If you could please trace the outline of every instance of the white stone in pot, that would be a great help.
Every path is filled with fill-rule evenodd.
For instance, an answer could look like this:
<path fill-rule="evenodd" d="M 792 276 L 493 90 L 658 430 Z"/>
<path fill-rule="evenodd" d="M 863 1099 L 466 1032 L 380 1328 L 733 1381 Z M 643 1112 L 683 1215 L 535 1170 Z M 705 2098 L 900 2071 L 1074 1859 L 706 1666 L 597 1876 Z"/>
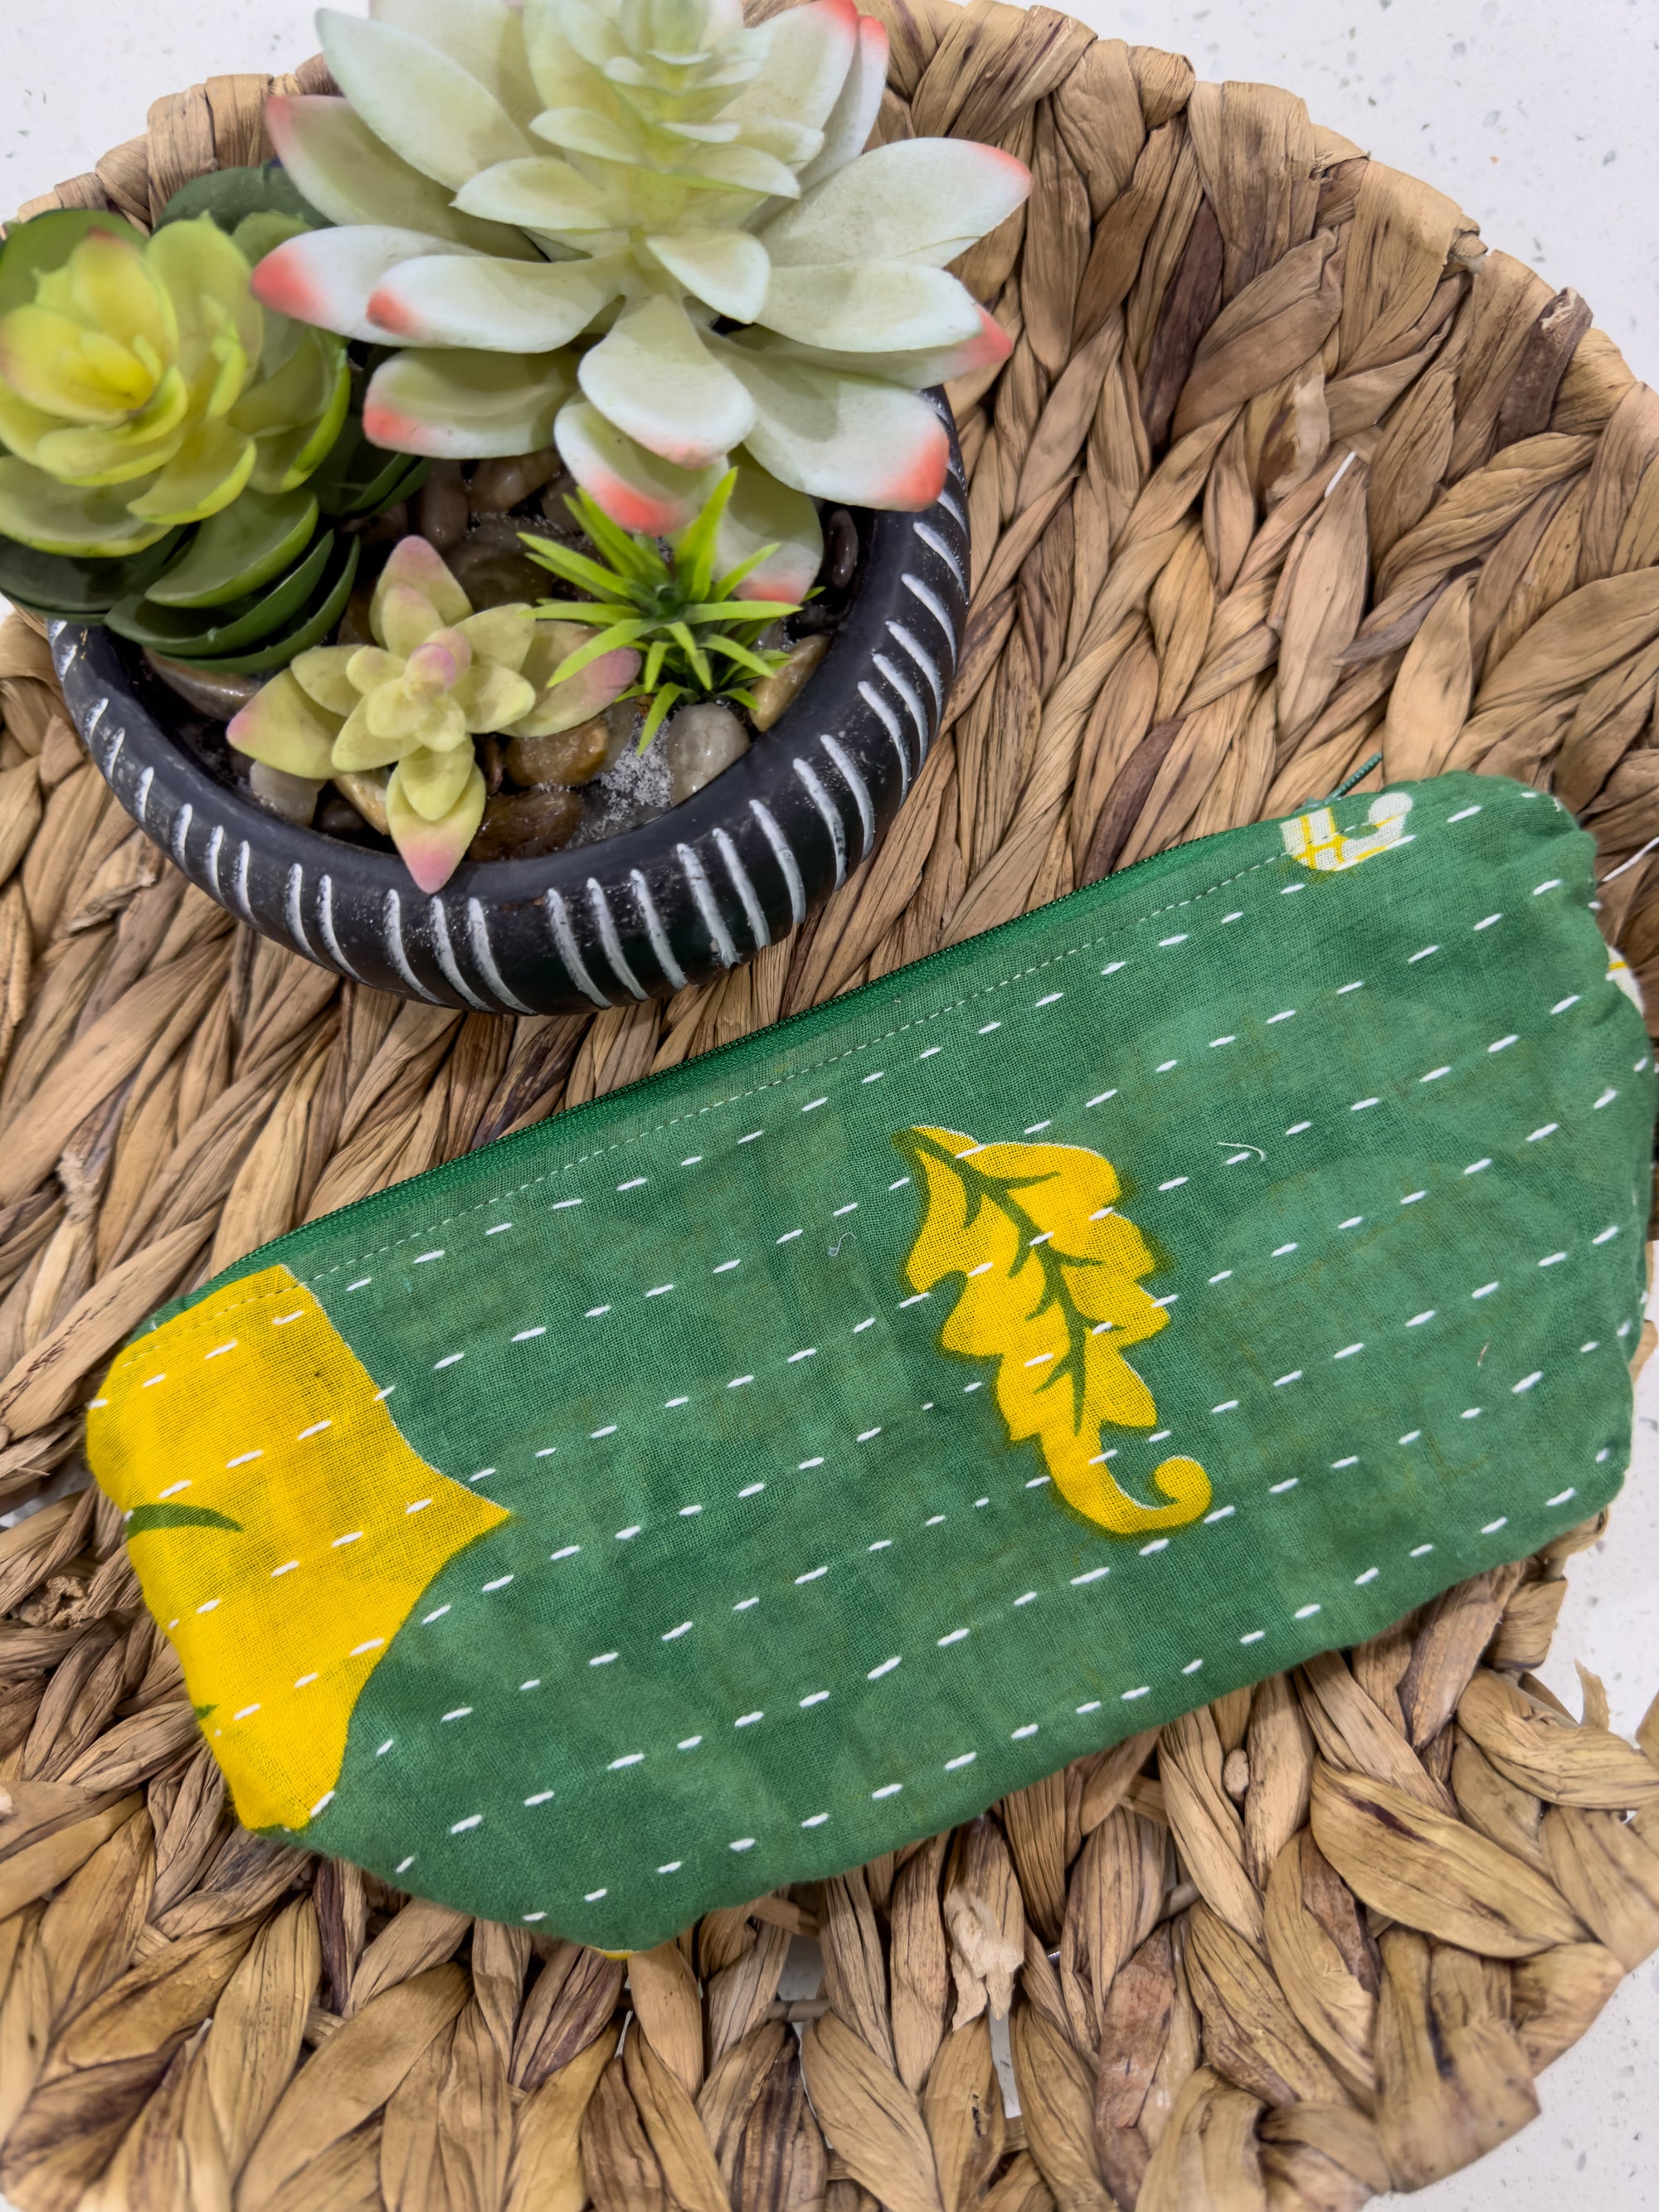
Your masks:
<path fill-rule="evenodd" d="M 676 805 L 689 798 L 724 771 L 750 747 L 750 735 L 733 711 L 717 702 L 706 702 L 679 709 L 669 720 L 664 742 L 670 773 L 671 799 Z"/>
<path fill-rule="evenodd" d="M 249 783 L 254 797 L 269 811 L 301 826 L 309 826 L 313 822 L 319 796 L 325 787 L 324 782 L 299 776 L 256 760 L 250 765 Z"/>

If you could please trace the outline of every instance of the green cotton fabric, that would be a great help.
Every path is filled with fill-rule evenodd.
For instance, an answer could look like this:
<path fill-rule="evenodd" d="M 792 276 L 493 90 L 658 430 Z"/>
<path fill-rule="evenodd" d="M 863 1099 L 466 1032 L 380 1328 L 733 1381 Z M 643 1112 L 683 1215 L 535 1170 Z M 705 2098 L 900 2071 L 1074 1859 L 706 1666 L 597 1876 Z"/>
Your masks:
<path fill-rule="evenodd" d="M 1553 799 L 1507 781 L 1453 775 L 1189 844 L 805 1015 L 305 1226 L 160 1316 L 118 1361 L 91 1424 L 94 1468 L 131 1519 L 132 1557 L 242 1808 L 305 1803 L 271 1827 L 456 1907 L 616 1949 L 653 1945 L 710 1908 L 834 1872 L 961 1820 L 1076 1758 L 1326 1650 L 1364 1640 L 1457 1580 L 1528 1553 L 1612 1497 L 1626 1467 L 1656 1099 L 1636 994 L 1593 919 L 1592 844 Z"/>

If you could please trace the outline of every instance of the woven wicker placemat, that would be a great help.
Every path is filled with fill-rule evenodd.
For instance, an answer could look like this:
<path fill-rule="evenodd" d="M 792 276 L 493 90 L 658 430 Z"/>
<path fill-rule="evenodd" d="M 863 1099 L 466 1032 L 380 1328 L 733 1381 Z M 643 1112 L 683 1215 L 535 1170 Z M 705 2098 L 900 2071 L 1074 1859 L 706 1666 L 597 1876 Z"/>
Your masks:
<path fill-rule="evenodd" d="M 64 717 L 43 639 L 19 617 L 0 633 L 0 1511 L 74 1479 L 88 1378 L 152 1306 L 297 1222 L 957 940 L 1177 840 L 1285 810 L 1382 750 L 1391 777 L 1474 766 L 1556 789 L 1597 836 L 1605 928 L 1659 1001 L 1659 409 L 1577 300 L 1481 244 L 1451 201 L 1310 124 L 1299 100 L 1267 87 L 1198 85 L 1184 59 L 1104 40 L 1048 9 L 868 0 L 893 33 L 883 136 L 946 132 L 998 141 L 1035 168 L 1031 204 L 969 254 L 965 274 L 1016 340 L 1007 368 L 954 392 L 972 490 L 974 613 L 946 728 L 889 842 L 803 931 L 712 986 L 597 1016 L 498 1021 L 375 997 L 255 938 L 184 883 L 111 799 Z M 962 1829 L 817 1887 L 711 1914 L 676 1943 L 624 1961 L 404 1899 L 362 1873 L 236 1831 L 169 1651 L 143 1612 L 111 1508 L 79 1487 L 0 1534 L 0 2183 L 21 2212 L 350 2212 L 808 2209 L 1022 2212 L 1338 2212 L 1473 2160 L 1534 2115 L 1534 2081 L 1659 1940 L 1659 1704 L 1632 1745 L 1613 1735 L 1594 1677 L 1576 1723 L 1535 1680 L 1585 1528 L 1542 1556 L 1469 1582 L 1384 1636 L 1075 1765 Z M 264 77 L 222 77 L 156 104 L 147 132 L 37 204 L 112 205 L 144 223 L 189 175 L 263 156 Z M 793 1938 L 819 1939 L 822 1995 L 778 2000 Z M 1007 2017 L 1021 2114 L 1005 2116 L 989 2022 Z"/>

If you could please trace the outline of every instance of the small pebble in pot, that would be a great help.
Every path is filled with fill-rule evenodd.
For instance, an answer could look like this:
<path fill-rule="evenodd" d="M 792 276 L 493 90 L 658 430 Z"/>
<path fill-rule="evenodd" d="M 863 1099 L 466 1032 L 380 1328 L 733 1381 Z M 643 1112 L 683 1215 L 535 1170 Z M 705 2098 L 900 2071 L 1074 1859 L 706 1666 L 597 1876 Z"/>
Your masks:
<path fill-rule="evenodd" d="M 268 679 L 264 677 L 219 673 L 198 670 L 191 664 L 160 655 L 146 648 L 143 658 L 150 669 L 179 696 L 210 719 L 222 722 L 231 720 Z"/>
<path fill-rule="evenodd" d="M 507 512 L 525 501 L 561 472 L 562 465 L 556 448 L 550 447 L 523 455 L 483 459 L 475 467 L 467 494 L 473 514 Z"/>
<path fill-rule="evenodd" d="M 646 712 L 646 702 L 641 698 L 623 698 L 614 702 L 603 711 L 610 732 L 610 744 L 605 764 L 607 768 L 614 767 L 624 753 L 635 748 Z"/>
<path fill-rule="evenodd" d="M 825 550 L 823 575 L 824 584 L 830 589 L 843 589 L 851 580 L 857 564 L 858 545 L 856 528 L 849 514 L 844 507 L 835 508 L 823 520 L 823 532 Z"/>
<path fill-rule="evenodd" d="M 731 709 L 715 702 L 706 702 L 680 709 L 669 720 L 664 741 L 670 772 L 671 800 L 677 805 L 717 777 L 749 748 L 749 734 Z"/>
<path fill-rule="evenodd" d="M 798 637 L 832 633 L 840 626 L 842 617 L 834 610 L 821 601 L 813 601 L 801 607 L 791 618 L 791 624 Z"/>
<path fill-rule="evenodd" d="M 567 501 L 575 496 L 579 488 L 574 477 L 567 470 L 562 471 L 542 490 L 538 502 L 543 516 L 562 534 L 572 537 L 582 535 L 580 526 L 571 514 Z"/>
<path fill-rule="evenodd" d="M 324 798 L 317 813 L 313 826 L 323 834 L 340 841 L 361 846 L 374 846 L 377 842 L 373 828 L 354 805 L 335 792 Z"/>
<path fill-rule="evenodd" d="M 370 609 L 372 602 L 373 584 L 362 584 L 352 592 L 333 642 L 344 646 L 355 646 L 376 643 L 370 624 Z"/>
<path fill-rule="evenodd" d="M 488 794 L 494 797 L 501 791 L 505 779 L 505 750 L 499 737 L 491 734 L 484 738 L 478 749 L 479 764 L 484 777 Z"/>
<path fill-rule="evenodd" d="M 533 526 L 526 519 L 498 513 L 478 515 L 471 526 L 465 549 L 469 552 L 487 549 L 519 554 L 523 552 L 522 532 Z"/>
<path fill-rule="evenodd" d="M 603 713 L 566 731 L 547 736 L 513 737 L 507 749 L 507 770 L 515 782 L 526 786 L 581 786 L 610 764 L 612 750 L 612 732 Z"/>
<path fill-rule="evenodd" d="M 464 544 L 447 556 L 448 567 L 477 610 L 510 603 L 535 602 L 551 594 L 556 580 L 530 559 L 519 539 L 520 522 L 504 514 L 489 514 L 481 518 Z"/>
<path fill-rule="evenodd" d="M 358 537 L 365 545 L 394 544 L 409 534 L 409 509 L 406 502 L 401 501 L 379 514 L 349 520 L 338 525 L 341 535 Z"/>
<path fill-rule="evenodd" d="M 321 782 L 297 776 L 256 760 L 250 766 L 249 785 L 255 799 L 270 811 L 301 826 L 311 825 L 319 793 L 325 787 Z"/>
<path fill-rule="evenodd" d="M 459 462 L 441 459 L 434 465 L 417 496 L 415 518 L 418 530 L 438 551 L 446 554 L 461 543 L 466 533 L 470 514 L 467 489 Z"/>
<path fill-rule="evenodd" d="M 557 851 L 568 842 L 581 817 L 581 802 L 574 792 L 558 786 L 545 786 L 530 791 L 501 794 L 487 800 L 483 823 L 467 851 L 470 860 L 491 861 L 540 856 Z"/>
<path fill-rule="evenodd" d="M 829 650 L 829 635 L 822 634 L 806 638 L 794 647 L 786 665 L 775 674 L 756 682 L 751 690 L 750 720 L 756 730 L 770 730 L 797 696 Z"/>
<path fill-rule="evenodd" d="M 386 777 L 384 773 L 346 772 L 333 778 L 334 789 L 348 800 L 366 823 L 384 836 L 390 834 L 386 798 Z"/>

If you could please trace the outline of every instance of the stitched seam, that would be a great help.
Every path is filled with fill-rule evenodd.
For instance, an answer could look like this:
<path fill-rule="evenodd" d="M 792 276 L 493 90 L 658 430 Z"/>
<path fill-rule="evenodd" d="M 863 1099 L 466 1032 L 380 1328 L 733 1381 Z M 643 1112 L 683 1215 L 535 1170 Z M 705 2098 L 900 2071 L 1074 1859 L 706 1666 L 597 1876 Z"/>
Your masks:
<path fill-rule="evenodd" d="M 1192 906 L 1264 868 L 1282 866 L 1286 856 L 1281 852 L 1184 898 L 1118 925 L 1111 932 L 1070 947 L 822 1060 L 796 1068 L 773 1081 L 714 1100 L 604 1146 L 463 1210 L 403 1235 L 352 1260 L 337 1262 L 308 1279 L 307 1287 L 346 1269 L 380 1257 L 404 1243 L 448 1227 L 477 1212 L 519 1196 L 594 1160 L 600 1159 L 713 1112 L 768 1094 L 834 1066 L 1067 960 L 1092 952 L 1124 931 Z"/>
<path fill-rule="evenodd" d="M 447 1229 L 478 1212 L 507 1202 L 585 1165 L 628 1148 L 689 1121 L 806 1079 L 1065 962 L 1093 952 L 1126 933 L 1166 915 L 1188 908 L 1267 868 L 1282 867 L 1286 856 L 1280 851 L 1189 896 L 1120 922 L 1101 934 L 1075 945 L 829 1057 L 794 1069 L 770 1083 L 720 1098 L 599 1147 L 442 1218 L 407 1231 L 380 1246 L 333 1264 L 307 1279 L 293 1278 L 298 1287 L 309 1289 L 340 1273 L 377 1260 L 403 1245 Z M 220 1304 L 186 1308 L 187 1314 L 215 1319 L 293 1294 L 283 1289 Z M 118 1359 L 107 1376 L 111 1383 L 144 1346 L 142 1338 Z"/>

